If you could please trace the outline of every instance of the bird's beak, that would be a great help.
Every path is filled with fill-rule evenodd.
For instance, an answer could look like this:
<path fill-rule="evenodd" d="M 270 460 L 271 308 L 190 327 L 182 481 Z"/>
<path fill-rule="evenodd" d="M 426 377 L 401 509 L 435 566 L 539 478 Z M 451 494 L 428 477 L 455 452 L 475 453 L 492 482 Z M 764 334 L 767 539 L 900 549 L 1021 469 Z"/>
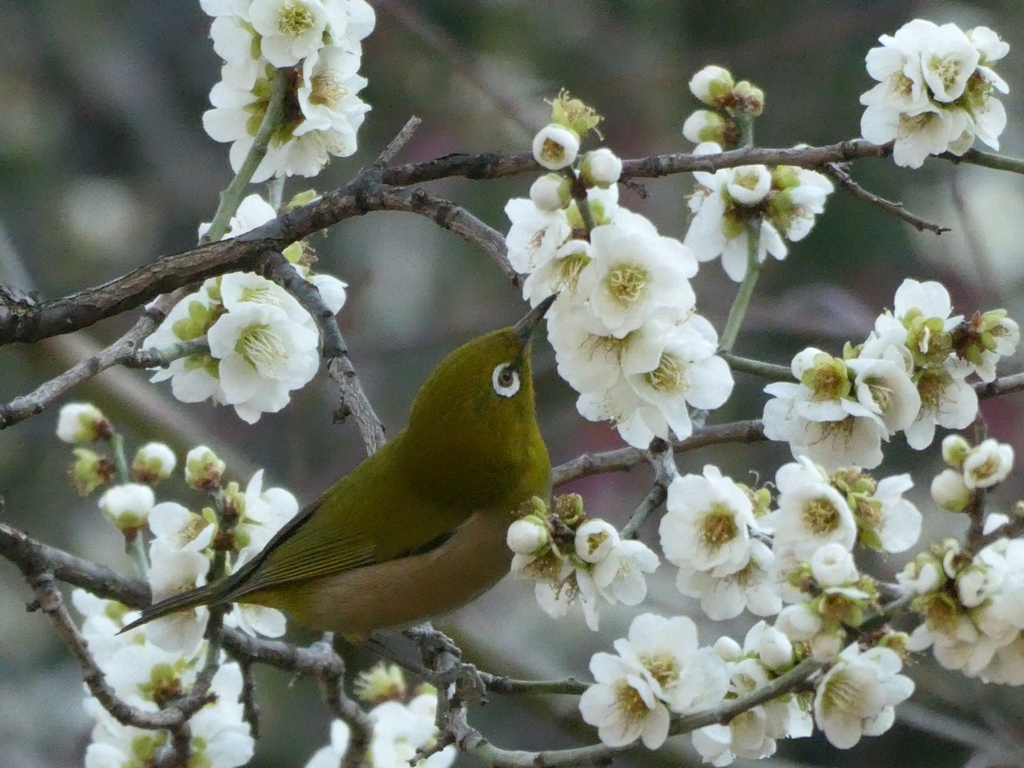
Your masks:
<path fill-rule="evenodd" d="M 553 295 L 547 298 L 514 325 L 513 329 L 524 347 L 529 344 L 536 329 L 540 324 L 541 320 L 558 295 Z"/>

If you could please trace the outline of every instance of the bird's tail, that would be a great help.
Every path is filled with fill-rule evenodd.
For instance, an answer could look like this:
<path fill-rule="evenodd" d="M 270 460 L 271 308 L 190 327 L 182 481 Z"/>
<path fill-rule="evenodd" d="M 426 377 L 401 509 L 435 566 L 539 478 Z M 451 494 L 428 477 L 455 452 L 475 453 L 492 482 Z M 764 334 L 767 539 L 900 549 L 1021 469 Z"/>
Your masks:
<path fill-rule="evenodd" d="M 155 619 L 177 612 L 219 602 L 221 590 L 214 587 L 222 585 L 205 585 L 178 594 L 145 608 L 139 618 L 122 628 L 119 633 L 123 633 L 150 622 Z"/>

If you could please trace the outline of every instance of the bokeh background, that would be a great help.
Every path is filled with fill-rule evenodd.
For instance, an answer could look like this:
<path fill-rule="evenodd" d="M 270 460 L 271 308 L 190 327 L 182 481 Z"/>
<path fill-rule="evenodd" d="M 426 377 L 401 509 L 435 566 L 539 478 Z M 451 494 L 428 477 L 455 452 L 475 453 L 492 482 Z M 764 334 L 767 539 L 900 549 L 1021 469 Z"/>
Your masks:
<path fill-rule="evenodd" d="M 339 185 L 372 159 L 412 114 L 424 122 L 398 160 L 424 160 L 453 152 L 520 151 L 547 118 L 546 99 L 565 86 L 601 111 L 606 142 L 624 158 L 687 150 L 679 128 L 696 105 L 686 86 L 693 71 L 708 63 L 720 64 L 764 87 L 768 106 L 757 126 L 757 143 L 768 146 L 829 143 L 858 136 L 859 94 L 871 87 L 862 59 L 878 37 L 914 17 L 993 27 L 1012 47 L 998 69 L 1011 86 L 1003 151 L 1023 153 L 1024 21 L 1018 0 L 966 3 L 851 0 L 675 0 L 661 3 L 624 0 L 436 0 L 373 0 L 378 28 L 364 44 L 365 99 L 372 105 L 355 157 L 336 160 L 314 184 L 321 190 Z M 230 177 L 226 149 L 203 134 L 200 119 L 220 66 L 208 39 L 209 22 L 194 0 L 0 0 L 0 281 L 51 299 L 117 276 L 162 254 L 189 249 Z M 1004 306 L 1022 318 L 1024 179 L 936 160 L 913 172 L 874 159 L 856 164 L 852 175 L 864 185 L 954 229 L 937 239 L 837 192 L 811 236 L 766 270 L 736 351 L 783 363 L 809 343 L 838 352 L 846 339 L 861 341 L 903 278 L 942 279 L 962 312 Z M 410 398 L 431 368 L 458 343 L 516 319 L 525 306 L 487 257 L 423 219 L 408 214 L 372 213 L 315 238 L 321 268 L 349 281 L 351 294 L 339 320 L 365 388 L 392 434 L 404 424 Z M 227 458 L 231 475 L 244 483 L 256 467 L 307 502 L 359 461 L 363 449 L 353 424 L 332 425 L 336 395 L 324 376 L 301 392 L 287 409 L 248 427 L 226 409 L 178 404 L 141 372 L 109 371 L 73 394 L 101 405 L 133 445 L 162 438 L 180 452 L 206 442 Z M 11 564 L 0 562 L 0 767 L 49 768 L 80 765 L 90 725 L 81 710 L 80 672 L 43 617 L 23 611 L 30 593 Z M 925 659 L 911 668 L 919 690 L 890 733 L 840 754 L 818 738 L 782 744 L 773 765 L 962 766 L 977 746 L 1024 740 L 1024 699 L 1019 690 L 988 687 L 943 672 Z M 129 570 L 118 536 L 97 511 L 95 498 L 79 499 L 65 480 L 71 451 L 55 439 L 56 408 L 0 433 L 2 519 L 82 556 Z M 590 633 L 578 614 L 554 623 L 537 609 L 529 584 L 508 582 L 441 623 L 484 669 L 516 676 L 586 675 L 589 656 L 623 634 L 633 613 L 605 610 L 601 633 Z M 327 739 L 327 718 L 313 685 L 262 669 L 258 679 L 264 731 L 253 766 L 301 766 Z M 496 696 L 470 720 L 498 745 L 522 749 L 590 744 L 597 734 L 579 721 L 573 697 L 510 701 Z M 25 393 L 129 327 L 135 312 L 65 338 L 0 349 L 0 402 Z M 575 413 L 571 389 L 556 377 L 551 350 L 541 343 L 536 367 L 540 420 L 555 462 L 622 444 L 608 426 L 588 424 Z M 526 195 L 531 177 L 490 182 L 453 180 L 431 186 L 504 232 L 507 198 Z M 623 202 L 650 217 L 666 235 L 683 236 L 691 177 L 642 182 L 647 198 L 623 189 Z M 768 479 L 789 454 L 783 445 L 714 448 L 680 458 L 684 473 L 715 461 L 739 480 Z M 621 523 L 650 487 L 648 469 L 579 482 L 590 512 Z M 720 329 L 736 288 L 712 262 L 695 279 L 700 308 Z M 984 404 L 992 434 L 1022 449 L 1020 395 Z M 758 382 L 740 374 L 734 398 L 712 421 L 758 417 L 763 400 Z M 664 564 L 652 582 L 651 608 L 669 614 L 700 612 L 673 589 L 674 569 Z M 919 472 L 923 488 L 937 466 L 935 451 L 913 455 L 898 438 L 885 469 Z M 697 763 L 687 738 L 656 754 L 632 751 L 621 762 L 640 765 Z M 928 538 L 962 530 L 959 520 L 937 510 L 918 487 Z M 702 623 L 702 641 L 745 630 L 749 620 Z M 1006 507 L 1021 496 L 1021 481 L 1011 478 L 992 500 Z M 199 502 L 177 483 L 169 483 L 162 497 Z M 285 195 L 310 187 L 310 181 L 291 179 Z M 878 560 L 880 572 L 896 570 L 902 559 Z M 656 541 L 656 521 L 642 530 L 646 541 Z M 373 657 L 355 652 L 352 665 L 368 665 Z"/>

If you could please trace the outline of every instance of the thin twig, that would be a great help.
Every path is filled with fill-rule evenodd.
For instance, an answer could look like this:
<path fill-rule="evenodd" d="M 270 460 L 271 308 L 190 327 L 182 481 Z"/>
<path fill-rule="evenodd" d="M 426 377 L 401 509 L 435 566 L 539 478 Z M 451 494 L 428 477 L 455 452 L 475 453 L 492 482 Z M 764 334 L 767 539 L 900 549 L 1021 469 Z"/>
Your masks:
<path fill-rule="evenodd" d="M 890 201 L 867 190 L 854 181 L 848 172 L 837 163 L 827 163 L 822 170 L 829 176 L 841 187 L 853 196 L 885 211 L 908 223 L 920 232 L 925 230 L 933 232 L 937 235 L 950 231 L 950 228 L 930 222 L 908 211 L 902 203 Z"/>
<path fill-rule="evenodd" d="M 418 127 L 423 121 L 419 118 L 412 115 L 400 131 L 378 156 L 374 163 L 375 166 L 382 167 L 389 165 L 394 158 L 405 146 L 410 141 Z"/>

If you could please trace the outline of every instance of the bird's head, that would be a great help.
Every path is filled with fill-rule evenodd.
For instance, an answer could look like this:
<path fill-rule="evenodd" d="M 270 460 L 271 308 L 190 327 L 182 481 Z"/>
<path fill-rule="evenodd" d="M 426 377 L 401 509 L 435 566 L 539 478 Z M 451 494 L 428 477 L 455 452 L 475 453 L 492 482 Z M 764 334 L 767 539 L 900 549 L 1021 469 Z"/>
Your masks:
<path fill-rule="evenodd" d="M 417 472 L 442 492 L 444 484 L 455 485 L 463 495 L 471 485 L 478 488 L 477 496 L 498 492 L 523 471 L 523 466 L 542 462 L 547 469 L 548 459 L 536 424 L 531 363 L 531 344 L 534 333 L 554 297 L 539 305 L 514 326 L 496 331 L 468 342 L 451 353 L 438 366 L 422 386 L 414 401 L 405 441 L 412 449 L 409 455 Z"/>

